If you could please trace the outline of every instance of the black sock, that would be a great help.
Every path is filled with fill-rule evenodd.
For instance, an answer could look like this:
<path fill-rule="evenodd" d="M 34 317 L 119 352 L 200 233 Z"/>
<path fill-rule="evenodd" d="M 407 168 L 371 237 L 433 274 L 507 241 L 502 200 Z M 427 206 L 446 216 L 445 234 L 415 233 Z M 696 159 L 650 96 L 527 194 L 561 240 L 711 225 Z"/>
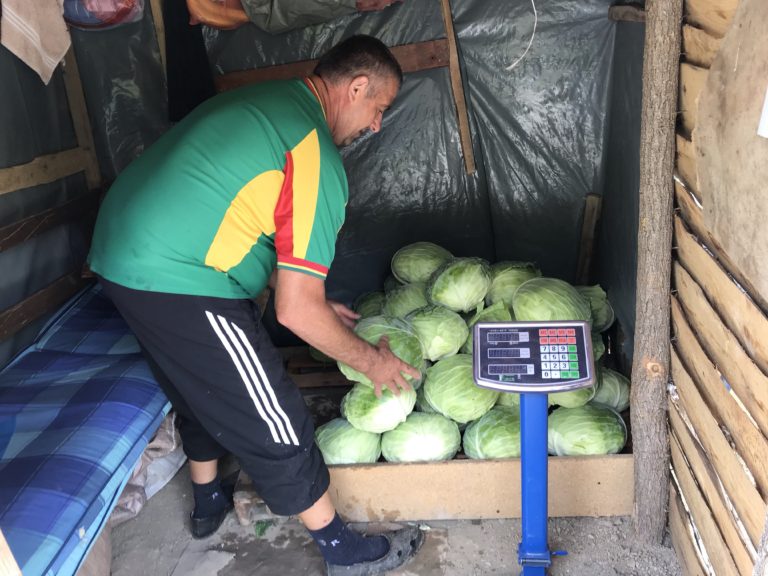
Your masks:
<path fill-rule="evenodd" d="M 214 515 L 220 512 L 228 504 L 228 496 L 222 488 L 218 477 L 211 482 L 203 484 L 192 483 L 195 503 L 195 507 L 192 515 L 196 518 L 201 518 Z"/>
<path fill-rule="evenodd" d="M 389 550 L 389 543 L 384 536 L 364 536 L 350 529 L 337 513 L 333 520 L 325 527 L 315 531 L 309 530 L 324 558 L 330 564 L 348 566 L 353 564 L 375 560 L 384 556 Z"/>

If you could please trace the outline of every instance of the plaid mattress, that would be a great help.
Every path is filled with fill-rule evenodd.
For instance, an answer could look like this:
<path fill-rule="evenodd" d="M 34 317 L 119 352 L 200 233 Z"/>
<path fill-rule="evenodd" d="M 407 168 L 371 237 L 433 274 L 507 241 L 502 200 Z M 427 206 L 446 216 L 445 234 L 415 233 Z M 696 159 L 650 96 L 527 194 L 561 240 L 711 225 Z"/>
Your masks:
<path fill-rule="evenodd" d="M 37 342 L 17 357 L 0 372 L 0 528 L 25 576 L 48 575 L 67 576 L 75 573 L 101 530 L 142 453 L 170 406 L 155 382 L 125 324 L 97 287 L 92 287 L 68 305 L 44 330 Z"/>

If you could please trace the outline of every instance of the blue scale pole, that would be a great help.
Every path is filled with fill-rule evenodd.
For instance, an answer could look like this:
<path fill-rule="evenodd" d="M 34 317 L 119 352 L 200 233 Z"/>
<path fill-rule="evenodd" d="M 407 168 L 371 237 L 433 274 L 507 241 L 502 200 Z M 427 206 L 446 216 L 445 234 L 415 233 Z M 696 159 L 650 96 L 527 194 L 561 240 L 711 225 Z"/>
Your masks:
<path fill-rule="evenodd" d="M 551 557 L 547 539 L 548 504 L 547 499 L 548 484 L 547 455 L 547 416 L 548 412 L 547 393 L 523 393 L 520 398 L 521 426 L 522 533 L 522 540 L 518 549 L 518 561 L 522 566 L 522 575 L 527 576 L 544 576 L 551 563 Z"/>

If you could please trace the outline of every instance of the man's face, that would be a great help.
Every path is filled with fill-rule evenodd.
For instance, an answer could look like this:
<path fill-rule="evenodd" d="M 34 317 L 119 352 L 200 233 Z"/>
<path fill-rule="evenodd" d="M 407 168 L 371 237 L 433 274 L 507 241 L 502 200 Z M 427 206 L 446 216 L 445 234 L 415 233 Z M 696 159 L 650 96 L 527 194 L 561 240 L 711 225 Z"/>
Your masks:
<path fill-rule="evenodd" d="M 350 83 L 345 94 L 345 100 L 336 129 L 333 134 L 335 143 L 340 146 L 348 145 L 361 136 L 369 129 L 374 132 L 378 132 L 381 128 L 383 113 L 390 107 L 396 96 L 399 89 L 398 81 L 392 77 L 380 78 L 373 80 L 366 76 L 359 76 Z"/>

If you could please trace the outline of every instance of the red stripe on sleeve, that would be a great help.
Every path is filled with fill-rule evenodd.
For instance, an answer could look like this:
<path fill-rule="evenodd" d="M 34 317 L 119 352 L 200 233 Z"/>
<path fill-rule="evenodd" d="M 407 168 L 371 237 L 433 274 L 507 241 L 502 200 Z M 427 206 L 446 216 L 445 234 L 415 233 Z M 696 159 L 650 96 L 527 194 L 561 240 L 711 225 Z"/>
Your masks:
<path fill-rule="evenodd" d="M 277 259 L 286 261 L 293 258 L 293 161 L 291 153 L 287 151 L 284 171 L 285 175 L 284 182 L 275 209 L 274 217 L 275 225 L 275 244 Z"/>

